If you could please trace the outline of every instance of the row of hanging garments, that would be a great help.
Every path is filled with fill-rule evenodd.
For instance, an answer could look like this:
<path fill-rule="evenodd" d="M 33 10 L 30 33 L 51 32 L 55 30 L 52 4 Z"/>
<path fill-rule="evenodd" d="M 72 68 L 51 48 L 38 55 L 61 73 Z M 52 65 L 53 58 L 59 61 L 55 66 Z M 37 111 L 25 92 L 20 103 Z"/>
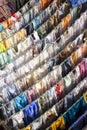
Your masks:
<path fill-rule="evenodd" d="M 24 1 L 18 0 L 19 4 L 18 11 L 6 20 L 0 23 L 0 129 L 5 130 L 87 130 L 87 0 L 38 0 L 26 0 L 26 5 Z"/>

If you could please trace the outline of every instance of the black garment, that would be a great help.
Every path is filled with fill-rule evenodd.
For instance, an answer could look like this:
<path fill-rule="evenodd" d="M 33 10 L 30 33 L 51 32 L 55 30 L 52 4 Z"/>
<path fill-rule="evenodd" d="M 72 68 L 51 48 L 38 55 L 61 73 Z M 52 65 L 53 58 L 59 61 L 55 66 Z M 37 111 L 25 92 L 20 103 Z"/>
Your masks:
<path fill-rule="evenodd" d="M 0 126 L 0 130 L 5 130 L 3 126 Z"/>
<path fill-rule="evenodd" d="M 17 11 L 25 4 L 30 0 L 15 0 L 16 6 L 16 11 Z"/>
<path fill-rule="evenodd" d="M 72 69 L 72 65 L 69 57 L 68 59 L 66 59 L 62 65 L 62 77 L 65 77 Z"/>

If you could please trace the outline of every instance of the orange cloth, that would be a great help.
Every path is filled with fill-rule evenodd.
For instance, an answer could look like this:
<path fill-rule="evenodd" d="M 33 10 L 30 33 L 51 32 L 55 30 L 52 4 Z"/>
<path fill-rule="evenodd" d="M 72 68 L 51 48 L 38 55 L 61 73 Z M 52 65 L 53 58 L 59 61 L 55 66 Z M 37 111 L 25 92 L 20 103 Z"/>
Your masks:
<path fill-rule="evenodd" d="M 52 0 L 44 0 L 40 1 L 42 2 L 42 8 L 44 9 L 50 4 Z"/>
<path fill-rule="evenodd" d="M 70 20 L 70 15 L 67 15 L 66 17 L 62 19 L 62 28 L 64 32 L 69 26 Z"/>
<path fill-rule="evenodd" d="M 8 27 L 8 23 L 7 20 L 2 23 L 3 27 L 3 28 L 7 28 Z"/>
<path fill-rule="evenodd" d="M 71 62 L 74 68 L 76 66 L 78 57 L 78 50 L 74 52 L 70 57 Z"/>
<path fill-rule="evenodd" d="M 9 27 L 14 23 L 12 19 L 10 18 L 7 20 L 8 26 Z"/>

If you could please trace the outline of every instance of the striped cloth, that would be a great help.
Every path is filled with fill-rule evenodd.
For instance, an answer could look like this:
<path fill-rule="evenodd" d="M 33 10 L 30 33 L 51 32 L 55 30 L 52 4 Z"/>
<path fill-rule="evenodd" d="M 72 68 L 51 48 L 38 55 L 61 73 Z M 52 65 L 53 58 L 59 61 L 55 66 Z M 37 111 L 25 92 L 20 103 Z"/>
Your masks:
<path fill-rule="evenodd" d="M 13 6 L 11 2 L 8 2 L 8 7 L 11 13 L 12 16 L 15 12 L 13 8 Z M 5 19 L 0 12 L 0 23 L 4 21 Z"/>

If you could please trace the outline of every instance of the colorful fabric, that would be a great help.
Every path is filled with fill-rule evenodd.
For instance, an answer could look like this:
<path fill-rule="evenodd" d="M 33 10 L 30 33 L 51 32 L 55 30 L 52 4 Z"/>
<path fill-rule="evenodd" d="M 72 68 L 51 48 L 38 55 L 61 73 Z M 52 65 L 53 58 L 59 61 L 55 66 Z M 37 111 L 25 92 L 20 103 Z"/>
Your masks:
<path fill-rule="evenodd" d="M 12 3 L 8 2 L 8 7 L 11 13 L 12 16 L 15 12 L 13 8 Z M 1 23 L 6 20 L 5 19 L 4 17 L 0 17 L 0 23 Z"/>

